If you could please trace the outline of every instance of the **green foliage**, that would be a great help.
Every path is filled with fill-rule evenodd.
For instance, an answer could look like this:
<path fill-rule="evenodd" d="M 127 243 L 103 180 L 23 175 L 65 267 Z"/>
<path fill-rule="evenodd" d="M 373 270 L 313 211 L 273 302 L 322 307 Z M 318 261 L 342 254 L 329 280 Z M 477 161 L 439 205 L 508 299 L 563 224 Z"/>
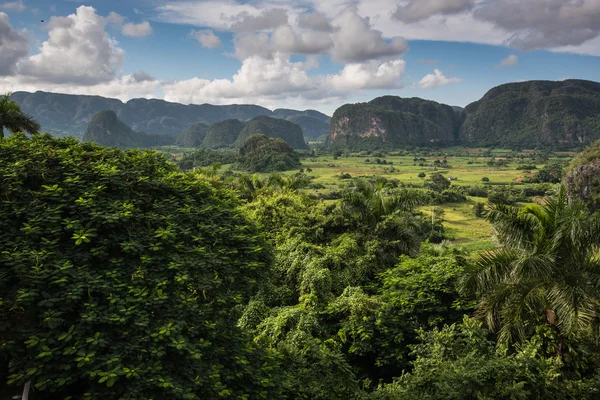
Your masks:
<path fill-rule="evenodd" d="M 556 149 L 577 147 L 600 138 L 600 83 L 580 80 L 566 80 L 564 81 L 534 81 L 506 84 L 493 88 L 480 100 L 467 106 L 461 116 L 463 120 L 460 130 L 460 138 L 463 144 L 476 147 L 500 146 L 506 148 L 533 148 L 540 147 Z"/>
<path fill-rule="evenodd" d="M 240 168 L 245 169 L 251 172 L 265 172 L 284 171 L 299 168 L 301 165 L 298 154 L 284 141 L 280 139 L 271 138 L 264 135 L 253 135 L 247 139 L 239 151 L 239 164 Z"/>
<path fill-rule="evenodd" d="M 23 112 L 18 104 L 10 99 L 11 94 L 7 92 L 7 94 L 0 96 L 0 139 L 4 138 L 4 129 L 5 129 L 13 133 L 23 131 L 31 133 L 37 133 L 40 129 L 40 125 L 31 117 Z"/>
<path fill-rule="evenodd" d="M 140 399 L 147 398 L 202 399 L 230 398 L 234 399 L 282 398 L 280 368 L 269 353 L 254 347 L 236 325 L 239 314 L 235 311 L 267 280 L 270 257 L 265 241 L 254 225 L 246 220 L 231 192 L 191 175 L 179 173 L 157 153 L 108 149 L 70 139 L 53 139 L 48 135 L 35 135 L 30 139 L 20 134 L 0 142 L 0 226 L 0 357 L 10 364 L 9 384 L 21 385 L 30 380 L 38 398 Z"/>
<path fill-rule="evenodd" d="M 208 128 L 206 136 L 202 144 L 205 147 L 209 149 L 217 149 L 231 147 L 238 138 L 241 131 L 244 127 L 244 123 L 236 119 L 229 119 L 223 121 L 217 122 L 213 124 Z"/>
<path fill-rule="evenodd" d="M 357 150 L 371 150 L 384 147 L 407 145 L 429 146 L 434 145 L 447 145 L 455 142 L 455 133 L 458 121 L 457 115 L 450 106 L 417 98 L 406 99 L 392 96 L 384 96 L 373 100 L 368 103 L 362 103 L 342 106 L 336 110 L 330 123 L 330 140 L 329 144 L 335 147 L 345 147 Z"/>
<path fill-rule="evenodd" d="M 474 215 L 478 218 L 480 218 L 484 217 L 486 212 L 485 208 L 485 204 L 481 202 L 477 202 L 473 207 L 473 211 Z"/>
<path fill-rule="evenodd" d="M 559 163 L 551 163 L 546 165 L 538 171 L 530 181 L 534 183 L 552 183 L 554 184 L 561 183 L 564 172 L 564 168 L 563 164 Z"/>
<path fill-rule="evenodd" d="M 209 125 L 202 123 L 194 123 L 185 129 L 180 135 L 175 138 L 175 144 L 182 147 L 192 148 L 201 146 L 207 134 L 208 129 Z"/>
<path fill-rule="evenodd" d="M 302 128 L 298 125 L 292 122 L 286 120 L 264 116 L 258 116 L 246 122 L 237 139 L 233 146 L 241 148 L 250 137 L 254 135 L 261 134 L 271 138 L 277 138 L 282 140 L 295 149 L 309 149 L 304 140 Z"/>
<path fill-rule="evenodd" d="M 190 153 L 186 153 L 177 163 L 182 170 L 190 170 L 199 167 L 206 167 L 217 163 L 220 164 L 232 164 L 237 162 L 238 156 L 237 152 L 230 150 L 210 150 L 205 148 L 201 148 Z"/>
<path fill-rule="evenodd" d="M 600 224 L 598 219 L 590 218 L 580 203 L 568 203 L 565 191 L 562 187 L 558 193 L 543 205 L 532 204 L 521 207 L 517 207 L 500 204 L 492 206 L 488 218 L 496 230 L 496 235 L 501 247 L 478 256 L 475 267 L 470 271 L 464 283 L 480 300 L 479 313 L 492 331 L 497 331 L 501 342 L 521 341 L 531 336 L 536 326 L 546 323 L 558 331 L 560 338 L 557 351 L 562 357 L 564 342 L 579 334 L 587 334 L 597 323 L 597 295 L 600 289 L 600 260 L 597 255 L 600 242 Z"/>
<path fill-rule="evenodd" d="M 421 330 L 419 334 L 420 344 L 413 346 L 415 359 L 411 373 L 403 375 L 392 384 L 381 386 L 370 399 L 377 400 L 451 400 L 536 399 L 543 400 L 592 399 L 598 396 L 598 376 L 591 379 L 565 379 L 561 372 L 562 365 L 559 359 L 551 357 L 540 357 L 541 347 L 539 336 L 524 344 L 517 352 L 509 354 L 497 352 L 489 332 L 481 327 L 481 323 L 465 317 L 464 322 L 429 331 Z"/>
<path fill-rule="evenodd" d="M 584 150 L 578 157 L 574 159 L 567 172 L 565 179 L 565 183 L 570 197 L 584 202 L 588 209 L 593 212 L 600 211 L 600 140 L 599 140 Z"/>
<path fill-rule="evenodd" d="M 430 175 L 429 179 L 425 183 L 425 187 L 426 187 L 432 190 L 440 193 L 448 189 L 451 185 L 451 183 L 446 177 L 439 173 L 435 173 Z"/>

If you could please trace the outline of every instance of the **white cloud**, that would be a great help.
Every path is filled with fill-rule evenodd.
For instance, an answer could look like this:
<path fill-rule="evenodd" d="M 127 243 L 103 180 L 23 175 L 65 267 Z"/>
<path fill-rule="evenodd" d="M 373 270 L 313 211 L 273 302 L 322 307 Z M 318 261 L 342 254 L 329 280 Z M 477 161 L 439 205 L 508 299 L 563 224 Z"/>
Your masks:
<path fill-rule="evenodd" d="M 27 8 L 26 7 L 22 0 L 17 0 L 19 1 L 13 1 L 0 3 L 0 9 L 11 11 L 21 12 L 25 10 Z"/>
<path fill-rule="evenodd" d="M 145 80 L 141 82 L 137 81 L 133 75 L 126 75 L 112 80 L 108 82 L 100 83 L 93 85 L 81 85 L 69 83 L 33 82 L 17 77 L 12 77 L 0 78 L 0 92 L 4 93 L 6 92 L 25 91 L 34 92 L 39 90 L 60 93 L 73 94 L 96 95 L 119 99 L 125 101 L 134 98 L 154 98 L 161 97 L 160 82 L 158 81 Z"/>
<path fill-rule="evenodd" d="M 508 67 L 513 66 L 518 64 L 519 60 L 518 56 L 512 54 L 507 57 L 508 58 L 503 59 L 497 67 Z"/>
<path fill-rule="evenodd" d="M 337 29 L 332 35 L 334 45 L 331 52 L 332 58 L 337 61 L 348 62 L 357 62 L 387 57 L 399 57 L 407 51 L 408 47 L 405 39 L 399 36 L 391 38 L 389 44 L 384 38 L 382 32 L 372 28 L 369 18 L 361 17 L 353 6 L 352 7 L 347 9 L 335 18 L 332 23 Z"/>
<path fill-rule="evenodd" d="M 198 41 L 203 47 L 208 48 L 214 48 L 223 47 L 220 39 L 212 30 L 209 29 L 205 30 L 197 30 L 199 31 L 194 30 L 189 34 Z"/>
<path fill-rule="evenodd" d="M 268 9 L 257 15 L 252 15 L 245 11 L 234 17 L 237 21 L 231 25 L 231 30 L 235 32 L 252 32 L 273 29 L 288 23 L 288 18 L 287 11 L 284 9 Z"/>
<path fill-rule="evenodd" d="M 387 89 L 396 89 L 403 86 L 401 79 L 405 71 L 406 62 L 402 60 L 397 60 L 380 64 L 376 62 L 371 62 L 346 65 L 340 73 L 329 77 L 328 78 L 333 88 L 339 90 Z"/>
<path fill-rule="evenodd" d="M 411 0 L 406 6 L 399 6 L 392 16 L 396 19 L 408 23 L 417 22 L 428 18 L 435 15 L 445 15 L 461 13 L 470 9 L 474 6 L 476 0 Z"/>
<path fill-rule="evenodd" d="M 510 32 L 510 36 L 506 39 L 508 45 L 525 50 L 566 46 L 577 46 L 600 36 L 600 1 L 596 0 L 497 0 L 484 3 L 474 11 L 474 16 L 479 19 L 491 22 L 497 27 Z"/>
<path fill-rule="evenodd" d="M 447 78 L 439 69 L 435 69 L 433 74 L 429 74 L 422 78 L 419 83 L 419 87 L 426 89 L 432 89 L 441 86 L 456 83 L 462 82 L 464 80 L 460 78 Z"/>
<path fill-rule="evenodd" d="M 113 11 L 114 12 L 110 12 L 106 19 L 108 23 L 120 26 L 124 23 L 126 18 L 123 16 Z"/>
<path fill-rule="evenodd" d="M 401 36 L 409 40 L 432 40 L 472 42 L 496 45 L 508 45 L 522 49 L 545 48 L 556 51 L 566 51 L 585 54 L 600 55 L 600 46 L 594 41 L 600 29 L 598 16 L 600 1 L 596 0 L 296 0 L 205 0 L 201 2 L 190 0 L 173 0 L 165 5 L 157 7 L 158 19 L 166 22 L 190 24 L 200 27 L 229 31 L 240 15 L 260 16 L 263 11 L 275 8 L 287 10 L 291 26 L 298 28 L 319 31 L 318 25 L 327 32 L 327 24 L 349 6 L 355 6 L 360 17 L 368 17 L 373 29 L 382 32 L 385 39 Z M 311 16 L 307 10 L 318 13 L 320 17 Z"/>
<path fill-rule="evenodd" d="M 144 21 L 140 23 L 128 23 L 124 24 L 121 30 L 124 35 L 128 36 L 142 38 L 151 35 L 153 32 L 151 25 L 148 21 Z"/>
<path fill-rule="evenodd" d="M 27 56 L 29 47 L 27 39 L 23 33 L 14 29 L 10 24 L 8 15 L 0 11 L 0 76 L 11 75 L 15 73 L 17 64 L 19 61 Z"/>
<path fill-rule="evenodd" d="M 148 73 L 144 71 L 137 71 L 130 76 L 133 81 L 138 83 L 143 82 L 149 82 L 157 80 L 154 77 Z"/>
<path fill-rule="evenodd" d="M 297 19 L 298 26 L 304 29 L 308 29 L 313 30 L 319 32 L 329 32 L 334 31 L 329 18 L 323 13 L 318 12 L 314 12 L 309 14 L 301 14 Z"/>
<path fill-rule="evenodd" d="M 277 53 L 271 60 L 256 56 L 245 59 L 237 73 L 230 79 L 207 80 L 198 78 L 172 83 L 164 83 L 162 87 L 166 100 L 187 103 L 206 103 L 225 104 L 249 102 L 263 104 L 276 104 L 276 101 L 285 99 L 286 103 L 293 99 L 304 102 L 315 100 L 324 102 L 332 99 L 343 98 L 358 91 L 385 88 L 398 88 L 402 86 L 401 80 L 405 69 L 405 62 L 401 60 L 378 63 L 373 61 L 365 63 L 350 64 L 343 68 L 338 74 L 309 76 L 306 71 L 311 67 L 309 63 L 291 62 L 288 56 Z"/>
<path fill-rule="evenodd" d="M 123 61 L 124 52 L 118 46 L 115 40 L 108 36 L 104 29 L 107 21 L 97 14 L 94 8 L 80 5 L 75 13 L 65 17 L 52 17 L 48 23 L 48 40 L 41 45 L 39 53 L 20 63 L 18 67 L 19 73 L 28 80 L 57 83 L 76 83 L 82 85 L 92 85 L 113 80 L 120 72 Z"/>

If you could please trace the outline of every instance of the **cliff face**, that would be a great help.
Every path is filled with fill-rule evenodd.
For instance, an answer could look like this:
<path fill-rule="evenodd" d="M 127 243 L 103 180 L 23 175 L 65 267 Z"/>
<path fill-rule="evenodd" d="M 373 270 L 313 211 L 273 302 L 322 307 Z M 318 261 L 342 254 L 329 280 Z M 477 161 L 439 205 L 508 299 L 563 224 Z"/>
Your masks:
<path fill-rule="evenodd" d="M 451 145 L 457 143 L 458 114 L 449 106 L 417 98 L 407 99 L 390 96 L 384 96 L 367 103 L 362 103 L 351 105 L 344 105 L 335 112 L 330 123 L 329 144 L 336 147 L 342 146 L 354 148 L 387 147 L 394 147 L 406 145 Z"/>
<path fill-rule="evenodd" d="M 591 211 L 600 211 L 600 139 L 588 147 L 576 158 L 572 162 L 565 176 L 564 182 L 566 186 L 569 196 L 572 200 L 576 199 L 584 202 Z"/>
<path fill-rule="evenodd" d="M 550 81 L 534 81 L 502 85 L 492 89 L 480 100 L 467 106 L 461 115 L 460 140 L 464 145 L 533 148 L 539 147 L 560 148 L 571 148 L 589 144 L 600 137 L 600 83 L 578 80 L 567 80 L 562 82 Z"/>

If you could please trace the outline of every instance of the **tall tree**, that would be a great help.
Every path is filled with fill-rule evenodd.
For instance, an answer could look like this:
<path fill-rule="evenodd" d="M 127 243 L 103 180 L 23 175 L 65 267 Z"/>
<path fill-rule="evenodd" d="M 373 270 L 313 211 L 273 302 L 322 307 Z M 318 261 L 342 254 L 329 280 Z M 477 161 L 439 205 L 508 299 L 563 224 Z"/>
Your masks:
<path fill-rule="evenodd" d="M 0 139 L 4 137 L 4 129 L 6 129 L 13 133 L 21 131 L 31 133 L 39 132 L 40 126 L 33 118 L 22 112 L 20 106 L 10 99 L 10 93 L 0 96 Z"/>
<path fill-rule="evenodd" d="M 600 241 L 600 225 L 597 219 L 591 219 L 580 203 L 568 203 L 565 189 L 562 187 L 542 205 L 531 204 L 521 207 L 498 204 L 492 206 L 488 218 L 495 228 L 500 247 L 479 256 L 473 269 L 468 273 L 463 286 L 473 291 L 481 300 L 478 307 L 480 316 L 485 319 L 489 328 L 498 332 L 500 341 L 504 343 L 525 338 L 539 323 L 545 323 L 555 328 L 560 338 L 557 351 L 561 355 L 563 339 L 582 329 L 590 328 L 597 319 L 598 294 L 600 290 L 600 255 L 598 245 Z"/>

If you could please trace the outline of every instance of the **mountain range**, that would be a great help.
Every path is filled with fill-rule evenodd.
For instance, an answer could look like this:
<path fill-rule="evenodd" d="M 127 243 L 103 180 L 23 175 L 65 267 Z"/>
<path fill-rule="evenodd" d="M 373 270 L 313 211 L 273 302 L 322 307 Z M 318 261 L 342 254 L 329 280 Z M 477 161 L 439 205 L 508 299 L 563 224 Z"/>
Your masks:
<path fill-rule="evenodd" d="M 600 83 L 581 80 L 533 81 L 505 84 L 492 89 L 480 100 L 470 104 L 463 109 L 417 98 L 409 99 L 391 96 L 380 97 L 366 103 L 344 105 L 335 111 L 330 123 L 330 132 L 327 142 L 330 146 L 357 149 L 365 149 L 411 145 L 416 146 L 449 146 L 458 145 L 475 147 L 534 148 L 551 148 L 555 149 L 583 147 L 600 138 Z"/>
<path fill-rule="evenodd" d="M 60 135 L 70 135 L 81 137 L 97 112 L 109 110 L 133 131 L 151 136 L 159 134 L 176 136 L 172 142 L 185 147 L 196 147 L 200 145 L 208 148 L 241 147 L 244 139 L 256 133 L 283 138 L 295 149 L 305 148 L 304 140 L 326 139 L 327 145 L 358 150 L 410 146 L 451 146 L 566 149 L 583 147 L 600 138 L 600 83 L 581 80 L 533 81 L 505 84 L 491 89 L 481 99 L 462 108 L 419 98 L 379 97 L 367 103 L 347 104 L 337 109 L 332 117 L 313 110 L 300 111 L 288 109 L 269 110 L 255 105 L 185 105 L 158 100 L 135 99 L 127 102 L 95 96 L 69 95 L 40 92 L 31 93 L 17 92 L 10 96 L 47 131 Z M 144 144 L 165 141 L 161 137 L 149 138 L 137 135 Z"/>
<path fill-rule="evenodd" d="M 245 122 L 233 119 L 218 122 L 209 126 L 203 123 L 195 123 L 191 125 L 180 135 L 156 134 L 149 134 L 134 130 L 118 118 L 117 113 L 111 110 L 104 110 L 94 115 L 81 139 L 85 142 L 94 142 L 107 147 L 130 148 L 140 147 L 141 148 L 174 144 L 184 147 L 202 147 L 210 149 L 231 148 L 239 148 L 243 146 L 248 138 L 259 133 L 271 138 L 281 139 L 294 149 L 309 149 L 304 140 L 302 128 L 298 125 L 285 119 L 263 116 L 257 116 Z"/>
<path fill-rule="evenodd" d="M 115 99 L 98 96 L 61 94 L 38 91 L 34 93 L 24 92 L 16 92 L 11 95 L 11 99 L 21 106 L 23 111 L 34 118 L 42 127 L 42 131 L 51 132 L 58 136 L 72 136 L 81 138 L 95 114 L 101 111 L 114 111 L 117 117 L 135 131 L 140 131 L 149 134 L 165 134 L 176 135 L 181 133 L 194 123 L 202 123 L 208 125 L 228 119 L 246 121 L 258 116 L 268 116 L 289 120 L 302 126 L 306 140 L 311 140 L 328 133 L 330 117 L 315 110 L 306 110 L 302 111 L 286 109 L 271 110 L 255 105 L 186 105 L 155 99 L 133 99 L 125 102 Z"/>

